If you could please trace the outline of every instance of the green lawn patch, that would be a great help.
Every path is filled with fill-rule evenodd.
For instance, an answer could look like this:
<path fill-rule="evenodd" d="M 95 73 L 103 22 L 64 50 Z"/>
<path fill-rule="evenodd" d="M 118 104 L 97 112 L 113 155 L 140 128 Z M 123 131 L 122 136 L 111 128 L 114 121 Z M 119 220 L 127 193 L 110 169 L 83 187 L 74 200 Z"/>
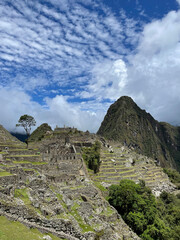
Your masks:
<path fill-rule="evenodd" d="M 2 216 L 0 216 L 0 239 L 3 240 L 38 240 L 43 239 L 43 236 L 48 235 L 53 239 L 51 240 L 63 240 L 51 234 L 43 234 L 39 231 L 36 229 L 32 229 L 25 226 L 19 222 L 13 221 L 9 221 L 6 217 Z"/>
<path fill-rule="evenodd" d="M 101 214 L 101 215 L 110 216 L 114 213 L 114 210 L 109 206 L 105 209 L 107 210 L 102 211 Z"/>
<path fill-rule="evenodd" d="M 78 203 L 75 202 L 73 206 L 71 208 L 70 214 L 75 218 L 79 225 L 82 230 L 83 234 L 85 232 L 94 231 L 94 230 L 90 225 L 84 224 L 84 222 L 80 215 L 79 214 L 77 209 L 80 207 Z"/>
<path fill-rule="evenodd" d="M 37 162 L 23 161 L 13 161 L 14 164 L 24 164 L 28 163 L 26 164 L 39 165 L 44 165 L 49 163 L 45 162 Z"/>
<path fill-rule="evenodd" d="M 0 177 L 9 176 L 14 175 L 6 171 L 2 171 L 1 173 L 0 171 Z"/>
<path fill-rule="evenodd" d="M 31 162 L 33 166 L 34 165 L 45 165 L 49 163 L 45 162 Z"/>
<path fill-rule="evenodd" d="M 27 194 L 27 189 L 25 188 L 23 189 L 15 189 L 14 197 L 16 197 L 17 199 L 17 197 L 24 201 L 25 204 L 27 205 L 31 205 L 31 201 L 29 199 L 28 192 Z"/>
<path fill-rule="evenodd" d="M 28 157 L 26 158 L 31 157 L 39 157 L 39 155 L 10 155 L 8 156 L 12 158 L 19 157 L 26 157 L 24 158 Z"/>
<path fill-rule="evenodd" d="M 22 148 L 24 149 L 10 149 L 7 151 L 12 152 L 10 151 L 14 152 L 23 151 L 28 151 L 30 149 L 24 148 L 26 149 Z"/>
<path fill-rule="evenodd" d="M 100 182 L 94 182 L 95 186 L 100 189 L 100 190 L 104 192 L 109 191 L 103 186 L 102 186 Z"/>
<path fill-rule="evenodd" d="M 9 154 L 7 152 L 1 151 L 0 154 L 4 155 Z"/>

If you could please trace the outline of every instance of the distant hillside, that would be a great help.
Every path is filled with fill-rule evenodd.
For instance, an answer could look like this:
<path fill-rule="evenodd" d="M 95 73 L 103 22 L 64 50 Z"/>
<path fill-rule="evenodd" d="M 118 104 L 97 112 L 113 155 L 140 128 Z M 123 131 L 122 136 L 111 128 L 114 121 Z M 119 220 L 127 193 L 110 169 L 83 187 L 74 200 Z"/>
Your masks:
<path fill-rule="evenodd" d="M 52 131 L 51 127 L 46 123 L 42 123 L 44 124 L 41 124 L 38 128 L 34 130 L 28 139 L 28 142 L 40 141 L 44 136 L 47 132 L 48 131 Z"/>
<path fill-rule="evenodd" d="M 10 133 L 1 125 L 0 126 L 0 142 L 4 143 L 2 142 L 9 142 L 7 141 L 12 142 L 18 142 L 18 140 L 15 135 L 14 135 Z"/>
<path fill-rule="evenodd" d="M 18 133 L 12 132 L 10 132 L 11 134 L 12 135 L 18 139 L 23 142 L 25 142 L 25 140 L 26 140 L 28 136 L 25 134 Z"/>
<path fill-rule="evenodd" d="M 110 106 L 104 119 L 97 133 L 98 134 L 108 139 L 119 141 L 126 145 L 134 147 L 138 152 L 150 157 L 157 159 L 160 163 L 162 167 L 167 167 L 169 166 L 177 168 L 180 172 L 180 127 L 175 127 L 167 123 L 161 122 L 156 121 L 150 114 L 138 107 L 136 103 L 129 97 L 123 96 Z"/>

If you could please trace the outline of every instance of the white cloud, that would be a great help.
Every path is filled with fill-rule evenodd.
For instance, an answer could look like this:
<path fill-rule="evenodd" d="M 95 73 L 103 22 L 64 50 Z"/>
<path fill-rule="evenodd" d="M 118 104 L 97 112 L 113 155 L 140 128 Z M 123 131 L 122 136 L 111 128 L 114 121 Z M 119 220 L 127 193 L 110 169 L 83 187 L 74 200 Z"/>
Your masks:
<path fill-rule="evenodd" d="M 143 34 L 140 45 L 139 46 L 139 51 L 142 51 L 147 55 L 145 56 L 149 55 L 154 56 L 152 55 L 157 54 L 160 52 L 167 51 L 167 50 L 172 48 L 179 42 L 180 36 L 180 11 L 171 11 L 161 20 L 157 20 L 150 23 L 146 25 L 142 34 Z"/>
<path fill-rule="evenodd" d="M 122 93 L 127 82 L 127 70 L 125 62 L 121 59 L 112 62 L 110 61 L 104 62 L 100 64 L 97 64 L 92 71 L 92 78 L 87 89 L 87 91 L 82 92 L 82 96 L 85 97 L 95 97 L 100 100 L 105 99 L 109 99 L 114 100 L 118 98 Z"/>
<path fill-rule="evenodd" d="M 137 54 L 129 56 L 130 67 L 128 67 L 128 85 L 127 83 L 125 94 L 131 95 L 140 106 L 146 109 L 158 120 L 165 121 L 172 123 L 180 124 L 180 111 L 178 106 L 180 106 L 180 67 L 180 11 L 172 11 L 166 15 L 163 19 L 154 21 L 144 27 Z"/>
<path fill-rule="evenodd" d="M 178 4 L 180 4 L 180 0 L 176 0 Z"/>
<path fill-rule="evenodd" d="M 31 100 L 30 96 L 25 93 L 21 89 L 0 88 L 0 103 L 1 115 L 0 124 L 1 124 L 10 131 L 17 131 L 23 132 L 23 129 L 14 127 L 17 123 L 20 116 L 26 114 L 33 116 L 37 122 L 37 126 L 45 122 L 49 123 L 54 129 L 56 125 L 61 126 L 65 125 L 67 126 L 76 127 L 81 130 L 88 130 L 92 132 L 96 132 L 99 127 L 100 123 L 102 120 L 104 113 L 102 110 L 97 111 L 96 113 L 92 111 L 87 110 L 89 107 L 85 110 L 81 109 L 86 107 L 84 106 L 78 106 L 77 104 L 73 104 L 68 103 L 66 97 L 59 95 L 54 98 L 50 99 L 51 98 L 45 99 L 46 105 L 42 106 L 39 104 Z"/>
<path fill-rule="evenodd" d="M 127 39 L 131 43 L 132 36 L 128 36 L 128 32 L 136 33 L 133 27 L 132 29 L 133 20 L 130 20 L 131 24 L 122 24 L 121 19 L 114 16 L 113 13 L 101 4 L 101 8 L 102 14 L 95 10 L 92 11 L 79 1 L 74 0 L 70 2 L 65 0 L 61 4 L 55 0 L 48 0 L 52 4 L 51 8 L 46 5 L 39 2 L 18 0 L 14 1 L 9 5 L 3 0 L 0 5 L 0 11 L 1 15 L 0 24 L 1 37 L 0 42 L 2 53 L 0 57 L 7 62 L 2 63 L 7 67 L 7 64 L 14 77 L 19 73 L 27 77 L 24 73 L 32 70 L 32 68 L 38 71 L 48 70 L 51 75 L 46 82 L 46 85 L 53 83 L 67 84 L 69 79 L 73 79 L 76 84 L 78 80 L 73 76 L 84 74 L 84 72 L 89 73 L 97 63 L 109 60 L 114 61 L 118 59 L 120 54 L 124 54 L 128 52 L 122 40 L 124 38 L 123 33 L 127 35 Z M 20 84 L 17 76 L 12 78 L 4 71 L 4 80 L 8 84 L 12 81 Z M 36 87 L 34 77 L 28 80 L 30 88 Z M 61 78 L 58 79 L 54 78 L 54 71 L 61 71 Z M 89 1 L 85 3 L 92 6 L 97 7 L 96 1 Z M 37 86 L 39 86 L 39 81 L 36 77 Z M 132 35 L 135 40 L 136 38 L 135 34 Z M 63 75 L 66 78 L 63 80 Z"/>
<path fill-rule="evenodd" d="M 67 124 L 84 130 L 97 131 L 103 116 L 110 103 L 103 100 L 108 99 L 112 102 L 122 95 L 130 95 L 144 108 L 153 114 L 157 119 L 174 122 L 178 122 L 180 114 L 178 107 L 180 103 L 180 83 L 179 79 L 180 73 L 180 11 L 172 11 L 159 20 L 155 20 L 145 26 L 141 33 L 137 32 L 139 28 L 137 22 L 126 17 L 125 12 L 118 17 L 113 14 L 110 9 L 97 1 L 69 0 L 57 1 L 59 0 L 48 0 L 52 8 L 39 1 L 31 1 L 15 0 L 8 6 L 5 0 L 0 2 L 0 29 L 1 33 L 0 44 L 1 73 L 0 94 L 0 105 L 2 112 L 0 119 L 1 123 L 9 129 L 13 129 L 20 115 L 27 113 L 34 116 L 39 124 L 45 121 L 53 126 Z M 33 101 L 26 91 L 33 92 L 39 90 L 40 94 L 49 92 L 68 96 L 57 95 L 55 98 L 45 98 L 45 107 Z M 80 102 L 69 103 L 74 97 L 82 98 Z M 101 14 L 96 10 L 101 7 Z M 88 101 L 82 100 L 89 97 Z M 90 4 L 91 8 L 85 7 Z"/>
<path fill-rule="evenodd" d="M 1 124 L 6 128 L 11 131 L 16 129 L 15 126 L 20 116 L 25 114 L 34 115 L 34 109 L 36 109 L 37 113 L 40 108 L 41 108 L 39 104 L 32 102 L 29 96 L 21 90 L 17 89 L 1 88 L 0 89 L 0 103 L 1 113 L 0 124 Z"/>

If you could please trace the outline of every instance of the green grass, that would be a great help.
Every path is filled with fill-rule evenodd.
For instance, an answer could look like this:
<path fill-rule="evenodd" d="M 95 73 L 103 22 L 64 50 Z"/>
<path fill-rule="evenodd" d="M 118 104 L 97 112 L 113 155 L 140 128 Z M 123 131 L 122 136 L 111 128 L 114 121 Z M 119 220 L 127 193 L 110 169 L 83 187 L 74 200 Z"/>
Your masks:
<path fill-rule="evenodd" d="M 1 151 L 0 154 L 5 155 L 9 153 Z"/>
<path fill-rule="evenodd" d="M 72 211 L 77 210 L 80 206 L 76 201 L 73 206 L 71 208 Z"/>
<path fill-rule="evenodd" d="M 26 158 L 31 157 L 39 157 L 39 155 L 10 155 L 8 156 L 12 158 L 17 157 L 28 157 Z"/>
<path fill-rule="evenodd" d="M 101 159 L 104 160 L 113 158 L 117 160 L 125 159 L 125 157 L 121 157 L 116 155 L 113 155 L 109 156 L 101 156 Z"/>
<path fill-rule="evenodd" d="M 14 175 L 6 171 L 2 171 L 1 173 L 0 171 L 0 177 L 6 176 L 10 176 Z"/>
<path fill-rule="evenodd" d="M 95 231 L 94 230 L 90 225 L 84 224 L 84 222 L 80 215 L 79 214 L 77 209 L 80 207 L 78 203 L 77 205 L 76 201 L 73 206 L 71 208 L 70 214 L 75 218 L 79 225 L 82 230 L 83 233 L 91 231 Z"/>
<path fill-rule="evenodd" d="M 110 208 L 112 207 L 108 206 L 105 211 L 101 212 L 101 215 L 110 216 L 114 213 L 116 212 L 112 209 Z"/>
<path fill-rule="evenodd" d="M 134 173 L 134 169 L 129 170 L 125 171 L 120 172 L 122 171 L 114 172 L 106 172 L 102 170 L 101 169 L 100 174 L 104 173 L 103 174 L 105 175 L 108 174 L 106 175 L 111 174 L 118 174 L 118 175 L 126 173 Z"/>
<path fill-rule="evenodd" d="M 78 185 L 80 186 L 68 187 L 72 190 L 81 189 L 81 188 L 85 188 L 85 186 L 83 185 Z"/>
<path fill-rule="evenodd" d="M 6 217 L 2 216 L 0 216 L 0 239 L 3 240 L 38 240 L 43 239 L 43 236 L 47 235 L 47 234 L 43 234 L 39 231 L 36 229 L 32 229 L 25 226 L 19 222 L 11 221 L 9 221 Z M 52 239 L 53 240 L 63 240 L 51 234 L 48 234 Z"/>
<path fill-rule="evenodd" d="M 94 231 L 94 229 L 90 226 L 86 224 L 84 224 L 84 222 L 80 215 L 79 214 L 77 209 L 81 206 L 77 203 L 76 201 L 72 207 L 71 206 L 71 211 L 68 213 L 62 213 L 56 216 L 58 218 L 66 219 L 70 219 L 70 216 L 73 216 L 78 223 L 81 229 L 82 229 L 82 233 L 90 231 Z M 63 206 L 62 201 L 62 196 L 59 194 L 57 194 L 58 199 L 60 200 L 63 207 L 65 208 L 65 206 Z M 67 209 L 67 206 L 66 207 Z"/>
<path fill-rule="evenodd" d="M 56 218 L 60 219 L 64 219 L 69 220 L 72 219 L 70 217 L 71 215 L 67 213 L 63 213 L 59 214 L 57 214 L 51 218 L 54 219 L 58 219 Z"/>
<path fill-rule="evenodd" d="M 24 171 L 33 171 L 34 172 L 36 170 L 29 168 L 23 168 Z"/>
<path fill-rule="evenodd" d="M 102 164 L 101 169 L 104 170 L 102 169 L 108 170 L 112 170 L 117 169 L 115 170 L 120 170 L 123 169 L 121 170 L 128 168 L 124 166 L 120 167 L 113 167 L 115 168 L 111 167 L 110 168 L 106 167 L 106 169 L 105 166 L 104 166 Z M 103 169 L 102 167 L 103 166 L 104 167 Z"/>
<path fill-rule="evenodd" d="M 100 189 L 100 190 L 104 192 L 109 191 L 103 186 L 102 186 L 100 182 L 94 182 L 95 186 Z"/>
<path fill-rule="evenodd" d="M 31 163 L 30 164 L 33 162 L 25 161 L 13 161 L 14 164 L 18 164 L 29 163 L 27 164 Z"/>
<path fill-rule="evenodd" d="M 46 162 L 37 162 L 23 161 L 13 161 L 14 164 L 24 164 L 25 163 L 35 165 L 44 165 L 49 163 Z"/>
<path fill-rule="evenodd" d="M 28 196 L 27 189 L 25 188 L 23 189 L 15 189 L 14 197 L 16 197 L 17 199 L 17 197 L 21 199 L 22 201 L 23 199 L 23 202 L 27 205 L 31 205 L 31 201 L 30 201 Z"/>
<path fill-rule="evenodd" d="M 27 192 L 27 188 L 22 188 L 24 189 L 15 189 L 14 197 L 19 198 L 22 200 L 23 200 L 24 204 L 31 210 L 35 213 L 39 213 L 40 215 L 42 214 L 40 210 L 39 209 L 34 207 L 31 205 L 31 201 L 30 200 Z"/>
<path fill-rule="evenodd" d="M 49 163 L 46 162 L 31 162 L 32 165 L 45 165 Z"/>
<path fill-rule="evenodd" d="M 64 209 L 67 209 L 67 206 L 63 200 L 63 196 L 60 194 L 56 193 L 56 196 L 60 202 Z M 52 191 L 52 186 L 51 189 Z"/>
<path fill-rule="evenodd" d="M 104 163 L 104 165 L 107 164 L 112 164 L 117 163 L 115 164 L 120 163 L 126 163 L 128 161 L 124 160 L 122 161 L 121 159 L 120 161 L 115 159 L 114 158 L 115 162 L 111 161 L 110 162 L 108 158 L 108 161 L 104 161 L 106 159 L 104 159 L 102 165 L 102 167 Z"/>
<path fill-rule="evenodd" d="M 2 147 L 9 147 L 16 148 L 16 149 L 20 147 L 22 147 L 26 148 L 26 145 L 20 145 L 22 144 L 16 145 L 2 144 L 4 145 L 0 145 Z"/>
<path fill-rule="evenodd" d="M 25 148 L 27 149 L 10 149 L 7 151 L 12 152 L 10 151 L 14 152 L 23 151 L 28 151 L 30 149 Z"/>

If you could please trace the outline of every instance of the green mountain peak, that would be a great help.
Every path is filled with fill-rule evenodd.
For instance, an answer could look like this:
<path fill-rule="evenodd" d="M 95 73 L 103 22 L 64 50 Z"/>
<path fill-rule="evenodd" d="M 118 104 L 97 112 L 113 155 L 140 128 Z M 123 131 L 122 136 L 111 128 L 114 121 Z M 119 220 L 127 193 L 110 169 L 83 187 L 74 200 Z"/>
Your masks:
<path fill-rule="evenodd" d="M 174 167 L 180 170 L 180 127 L 175 127 L 167 123 L 161 123 L 157 121 L 148 113 L 140 108 L 131 98 L 127 96 L 123 96 L 110 106 L 98 131 L 97 134 L 102 136 L 110 140 L 118 141 L 134 149 L 138 152 L 155 159 L 160 163 L 162 167 Z"/>

